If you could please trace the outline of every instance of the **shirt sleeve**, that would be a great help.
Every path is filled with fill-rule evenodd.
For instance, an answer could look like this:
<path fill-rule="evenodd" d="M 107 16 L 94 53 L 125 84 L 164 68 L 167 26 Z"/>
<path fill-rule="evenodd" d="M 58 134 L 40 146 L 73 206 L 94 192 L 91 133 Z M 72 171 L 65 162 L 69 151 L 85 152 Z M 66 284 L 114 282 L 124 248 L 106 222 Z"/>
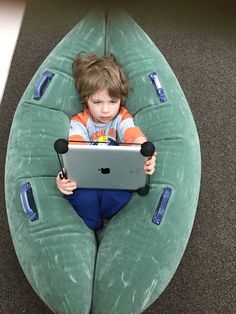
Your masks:
<path fill-rule="evenodd" d="M 118 126 L 118 135 L 120 139 L 121 142 L 128 143 L 134 143 L 137 138 L 142 136 L 146 138 L 146 137 L 143 133 L 139 127 L 135 126 L 135 124 L 132 115 L 126 110 L 128 109 L 123 109 L 120 114 L 121 114 L 122 117 L 120 122 Z"/>
<path fill-rule="evenodd" d="M 88 132 L 86 127 L 82 121 L 79 117 L 79 115 L 72 117 L 70 123 L 69 137 L 68 140 L 71 141 L 89 141 L 89 137 Z"/>

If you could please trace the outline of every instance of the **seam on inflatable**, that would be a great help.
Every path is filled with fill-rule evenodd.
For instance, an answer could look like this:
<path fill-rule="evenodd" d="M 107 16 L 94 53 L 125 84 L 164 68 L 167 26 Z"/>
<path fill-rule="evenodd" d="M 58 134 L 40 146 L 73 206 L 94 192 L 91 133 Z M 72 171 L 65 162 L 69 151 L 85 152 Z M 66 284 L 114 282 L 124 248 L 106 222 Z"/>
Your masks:
<path fill-rule="evenodd" d="M 37 106 L 43 109 L 44 110 L 51 110 L 62 113 L 63 114 L 69 119 L 67 114 L 63 111 L 55 108 L 45 106 L 47 105 L 45 104 L 36 104 L 34 101 L 34 103 L 27 100 L 23 102 L 22 105 L 26 104 L 27 105 L 34 107 Z"/>

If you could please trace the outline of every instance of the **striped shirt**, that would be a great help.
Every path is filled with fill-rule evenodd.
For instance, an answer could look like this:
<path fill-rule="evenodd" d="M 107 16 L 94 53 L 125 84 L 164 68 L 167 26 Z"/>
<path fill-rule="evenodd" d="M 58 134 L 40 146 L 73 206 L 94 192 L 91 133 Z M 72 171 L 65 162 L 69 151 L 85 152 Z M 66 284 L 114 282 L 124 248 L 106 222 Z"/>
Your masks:
<path fill-rule="evenodd" d="M 98 141 L 100 137 L 106 136 L 117 142 L 131 143 L 135 142 L 136 139 L 141 136 L 145 137 L 140 128 L 135 126 L 132 115 L 128 111 L 127 109 L 121 106 L 119 112 L 114 118 L 114 119 L 106 123 L 95 123 L 89 110 L 87 107 L 81 112 L 77 114 L 71 118 L 69 136 L 69 141 Z"/>

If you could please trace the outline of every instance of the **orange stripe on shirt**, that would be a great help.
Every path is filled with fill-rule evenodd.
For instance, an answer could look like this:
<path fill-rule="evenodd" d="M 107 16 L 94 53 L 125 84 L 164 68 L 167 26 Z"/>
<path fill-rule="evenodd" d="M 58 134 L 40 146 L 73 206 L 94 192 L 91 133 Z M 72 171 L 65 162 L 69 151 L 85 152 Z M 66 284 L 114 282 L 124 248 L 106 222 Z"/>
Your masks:
<path fill-rule="evenodd" d="M 85 140 L 82 136 L 78 135 L 73 135 L 69 136 L 69 140 L 68 138 L 69 144 L 81 144 L 78 142 L 70 142 L 73 141 L 85 141 Z"/>
<path fill-rule="evenodd" d="M 89 118 L 91 115 L 91 114 L 87 108 L 85 108 L 84 111 L 81 112 L 73 116 L 71 119 L 72 120 L 79 122 L 86 126 Z"/>
<path fill-rule="evenodd" d="M 132 116 L 125 107 L 120 107 L 119 114 L 120 116 L 121 114 L 122 119 L 121 117 L 121 121 L 126 120 L 124 119 L 132 118 Z"/>

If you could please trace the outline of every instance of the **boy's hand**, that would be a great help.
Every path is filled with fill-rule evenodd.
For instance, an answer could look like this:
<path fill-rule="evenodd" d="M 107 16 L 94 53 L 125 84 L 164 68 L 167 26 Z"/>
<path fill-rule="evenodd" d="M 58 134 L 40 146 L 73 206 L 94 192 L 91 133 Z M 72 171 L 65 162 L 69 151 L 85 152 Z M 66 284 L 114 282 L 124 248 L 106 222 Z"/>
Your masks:
<path fill-rule="evenodd" d="M 72 195 L 74 190 L 78 187 L 77 186 L 75 182 L 69 179 L 64 179 L 66 178 L 61 179 L 60 177 L 60 173 L 59 172 L 56 178 L 56 183 L 59 190 L 64 194 L 68 195 Z"/>
<path fill-rule="evenodd" d="M 149 159 L 149 158 L 145 161 L 144 168 L 144 170 L 147 175 L 151 175 L 153 174 L 155 170 L 156 160 L 157 152 L 155 152 L 153 156 Z"/>

